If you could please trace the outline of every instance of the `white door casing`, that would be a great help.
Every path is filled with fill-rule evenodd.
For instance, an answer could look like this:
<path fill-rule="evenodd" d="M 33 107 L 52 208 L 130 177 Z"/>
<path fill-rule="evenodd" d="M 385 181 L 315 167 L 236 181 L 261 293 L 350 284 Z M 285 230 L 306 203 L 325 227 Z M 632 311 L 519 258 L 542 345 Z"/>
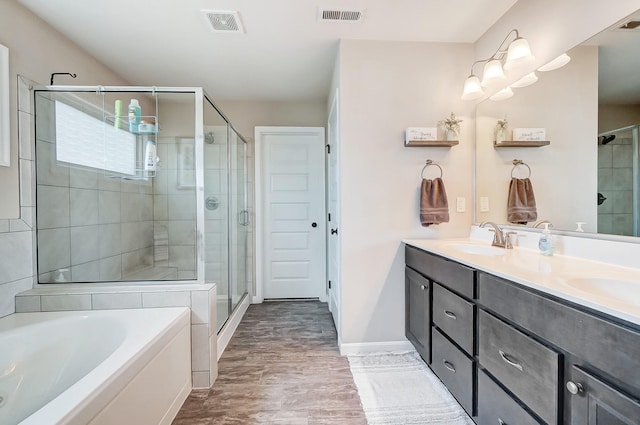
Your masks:
<path fill-rule="evenodd" d="M 327 132 L 328 145 L 327 154 L 327 207 L 330 220 L 327 225 L 327 269 L 328 279 L 331 283 L 328 293 L 328 303 L 336 328 L 339 340 L 341 333 L 340 323 L 341 313 L 341 270 L 340 215 L 339 152 L 339 90 L 336 89 L 328 119 Z"/>
<path fill-rule="evenodd" d="M 256 204 L 257 290 L 255 303 L 266 299 L 299 298 L 316 298 L 326 302 L 326 248 L 324 142 L 324 129 L 316 127 L 256 127 Z"/>

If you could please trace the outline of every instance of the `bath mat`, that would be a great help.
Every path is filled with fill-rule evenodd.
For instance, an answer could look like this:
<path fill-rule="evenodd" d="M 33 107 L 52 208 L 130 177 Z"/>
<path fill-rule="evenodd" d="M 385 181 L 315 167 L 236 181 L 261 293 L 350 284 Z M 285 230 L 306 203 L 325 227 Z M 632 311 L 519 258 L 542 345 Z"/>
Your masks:
<path fill-rule="evenodd" d="M 412 352 L 355 355 L 348 355 L 349 364 L 363 407 L 369 425 L 400 425 L 419 424 L 474 425 L 474 423 L 440 381 L 420 358 L 417 352 Z"/>

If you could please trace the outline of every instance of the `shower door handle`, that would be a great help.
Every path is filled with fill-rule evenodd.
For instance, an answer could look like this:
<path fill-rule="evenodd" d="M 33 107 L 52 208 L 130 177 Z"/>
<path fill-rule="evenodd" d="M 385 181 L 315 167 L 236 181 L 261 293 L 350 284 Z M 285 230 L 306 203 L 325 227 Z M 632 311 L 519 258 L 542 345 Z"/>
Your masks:
<path fill-rule="evenodd" d="M 249 224 L 249 214 L 248 210 L 244 209 L 246 210 L 241 210 L 239 213 L 239 219 L 238 221 L 241 226 L 248 226 Z"/>

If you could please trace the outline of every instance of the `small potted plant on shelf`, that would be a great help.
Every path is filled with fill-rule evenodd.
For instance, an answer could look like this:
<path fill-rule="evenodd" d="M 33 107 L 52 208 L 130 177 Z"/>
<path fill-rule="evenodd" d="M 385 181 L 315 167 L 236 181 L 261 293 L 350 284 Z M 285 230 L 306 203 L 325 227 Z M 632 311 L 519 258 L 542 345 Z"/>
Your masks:
<path fill-rule="evenodd" d="M 508 122 L 506 116 L 503 120 L 498 120 L 494 129 L 495 141 L 498 144 L 504 142 L 506 139 Z"/>
<path fill-rule="evenodd" d="M 463 120 L 456 118 L 455 114 L 452 111 L 448 119 L 442 120 L 438 122 L 439 126 L 443 127 L 445 134 L 445 139 L 449 141 L 457 140 L 460 129 L 460 124 Z"/>

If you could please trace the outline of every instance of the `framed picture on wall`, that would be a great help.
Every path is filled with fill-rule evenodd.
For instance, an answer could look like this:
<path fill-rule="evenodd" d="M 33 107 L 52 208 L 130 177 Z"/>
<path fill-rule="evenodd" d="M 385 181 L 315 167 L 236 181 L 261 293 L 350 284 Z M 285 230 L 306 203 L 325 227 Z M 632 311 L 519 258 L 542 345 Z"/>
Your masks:
<path fill-rule="evenodd" d="M 190 138 L 177 138 L 177 189 L 190 189 L 195 187 L 195 173 L 194 150 L 194 139 Z"/>
<path fill-rule="evenodd" d="M 10 166 L 10 134 L 9 87 L 9 49 L 5 46 L 0 44 L 0 166 Z"/>

